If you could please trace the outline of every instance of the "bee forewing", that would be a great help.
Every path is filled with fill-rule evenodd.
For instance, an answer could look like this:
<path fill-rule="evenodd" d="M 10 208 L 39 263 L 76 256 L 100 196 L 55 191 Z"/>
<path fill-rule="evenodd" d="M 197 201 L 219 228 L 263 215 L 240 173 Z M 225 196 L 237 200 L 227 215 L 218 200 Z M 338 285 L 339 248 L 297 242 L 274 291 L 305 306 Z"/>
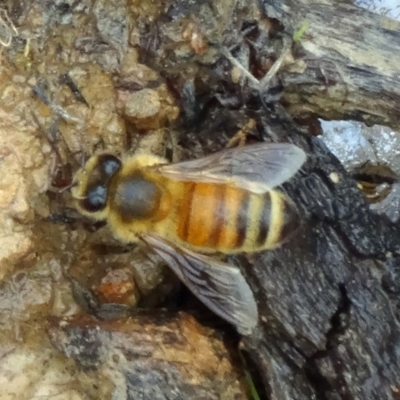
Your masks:
<path fill-rule="evenodd" d="M 144 241 L 149 244 L 154 251 L 163 258 L 180 279 L 192 292 L 195 296 L 220 317 L 233 324 L 240 334 L 249 334 L 256 325 L 258 320 L 258 310 L 252 291 L 238 268 L 173 244 L 157 236 L 147 234 L 141 236 Z"/>
<path fill-rule="evenodd" d="M 257 193 L 263 193 L 287 181 L 296 173 L 306 160 L 306 154 L 301 148 L 289 143 L 261 143 L 227 150 L 199 159 L 158 167 L 159 172 L 163 175 L 177 180 L 212 183 L 230 183 L 247 190 Z"/>

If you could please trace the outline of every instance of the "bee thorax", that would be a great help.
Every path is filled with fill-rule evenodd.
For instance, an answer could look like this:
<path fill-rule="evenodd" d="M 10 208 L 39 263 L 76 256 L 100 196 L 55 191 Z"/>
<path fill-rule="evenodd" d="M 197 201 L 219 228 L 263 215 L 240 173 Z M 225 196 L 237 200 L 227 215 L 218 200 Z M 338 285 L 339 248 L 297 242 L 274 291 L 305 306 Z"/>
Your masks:
<path fill-rule="evenodd" d="M 110 200 L 112 208 L 119 214 L 122 221 L 125 222 L 150 218 L 157 213 L 160 203 L 161 194 L 160 190 L 156 184 L 146 179 L 142 175 L 124 177 L 116 183 L 115 190 Z"/>

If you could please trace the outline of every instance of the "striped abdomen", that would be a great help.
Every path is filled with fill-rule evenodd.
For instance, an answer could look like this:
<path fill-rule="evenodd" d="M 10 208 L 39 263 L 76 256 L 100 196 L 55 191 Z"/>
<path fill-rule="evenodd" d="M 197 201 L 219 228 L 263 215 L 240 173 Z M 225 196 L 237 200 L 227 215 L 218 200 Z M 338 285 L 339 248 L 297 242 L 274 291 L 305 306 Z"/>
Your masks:
<path fill-rule="evenodd" d="M 283 195 L 276 191 L 271 191 L 261 194 L 256 194 L 243 189 L 224 184 L 215 184 L 188 182 L 182 182 L 184 197 L 176 207 L 178 222 L 177 235 L 179 239 L 200 250 L 215 250 L 227 253 L 234 252 L 248 252 L 272 248 L 277 246 L 298 228 L 299 220 L 297 212 L 292 205 L 288 203 Z"/>

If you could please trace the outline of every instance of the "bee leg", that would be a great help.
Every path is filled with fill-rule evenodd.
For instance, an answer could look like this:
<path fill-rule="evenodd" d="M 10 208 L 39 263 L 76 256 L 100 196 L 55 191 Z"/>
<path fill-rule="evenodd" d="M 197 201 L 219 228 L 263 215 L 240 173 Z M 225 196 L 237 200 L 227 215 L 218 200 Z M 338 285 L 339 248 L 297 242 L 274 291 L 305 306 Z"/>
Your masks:
<path fill-rule="evenodd" d="M 250 119 L 228 142 L 226 147 L 229 148 L 236 147 L 240 147 L 245 145 L 247 138 L 251 133 L 252 135 L 252 131 L 256 126 L 256 122 L 254 119 Z"/>

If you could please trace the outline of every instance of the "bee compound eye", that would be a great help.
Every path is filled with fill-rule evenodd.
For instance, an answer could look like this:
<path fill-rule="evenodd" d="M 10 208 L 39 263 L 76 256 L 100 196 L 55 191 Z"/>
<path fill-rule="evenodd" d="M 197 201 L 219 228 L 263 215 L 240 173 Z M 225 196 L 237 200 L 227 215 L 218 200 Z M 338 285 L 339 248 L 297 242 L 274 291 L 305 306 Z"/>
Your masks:
<path fill-rule="evenodd" d="M 98 185 L 93 187 L 88 190 L 85 198 L 81 202 L 81 207 L 88 212 L 94 213 L 102 210 L 105 208 L 107 200 L 107 187 L 100 185 Z"/>
<path fill-rule="evenodd" d="M 101 170 L 101 174 L 108 178 L 112 177 L 121 167 L 121 161 L 115 156 L 111 154 L 104 154 L 99 157 L 99 165 Z"/>

